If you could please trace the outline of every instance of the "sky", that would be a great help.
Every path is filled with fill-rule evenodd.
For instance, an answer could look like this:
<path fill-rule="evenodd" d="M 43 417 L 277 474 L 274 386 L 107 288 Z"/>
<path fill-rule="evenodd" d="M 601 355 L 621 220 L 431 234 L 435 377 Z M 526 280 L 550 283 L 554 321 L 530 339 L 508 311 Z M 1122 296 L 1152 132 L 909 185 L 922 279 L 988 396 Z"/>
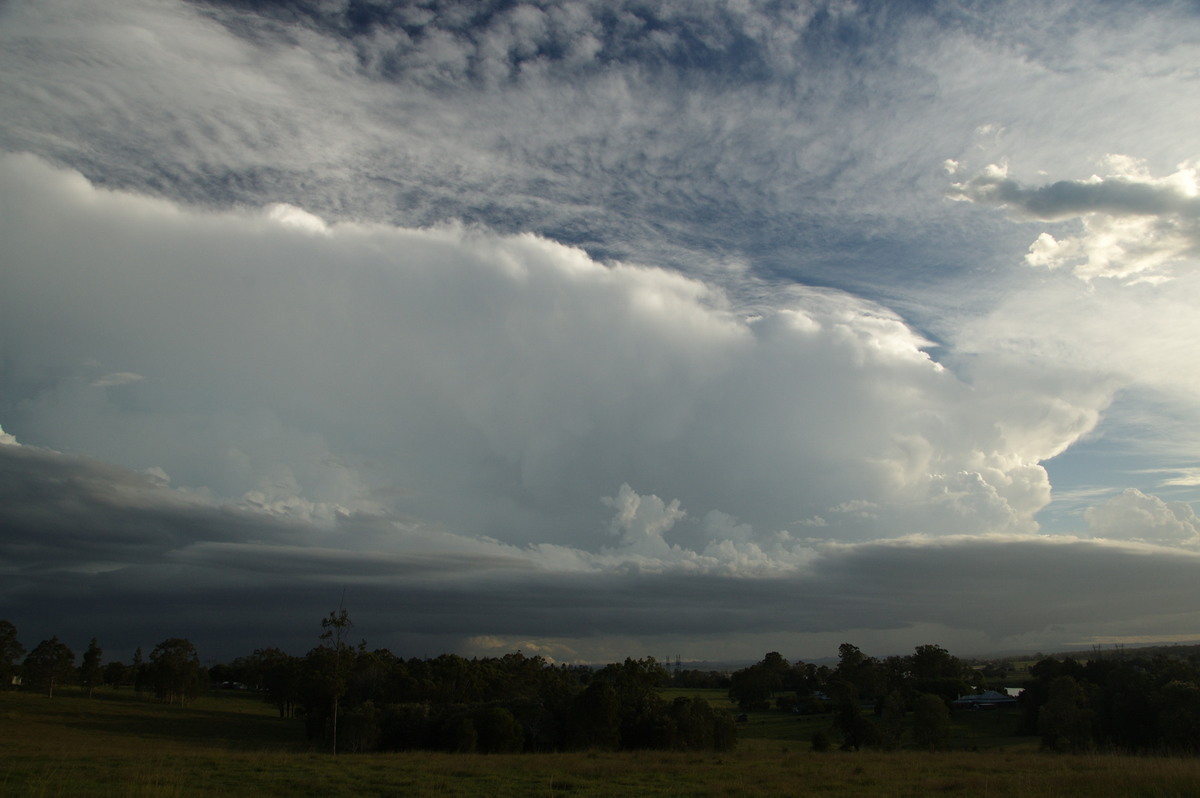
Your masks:
<path fill-rule="evenodd" d="M 4 0 L 0 13 L 0 607 L 28 649 L 54 634 L 81 651 L 92 636 L 117 660 L 169 637 L 189 637 L 208 663 L 275 645 L 298 655 L 317 645 L 321 618 L 344 605 L 360 639 L 406 657 L 524 653 L 560 662 L 609 662 L 631 656 L 724 662 L 831 657 L 843 641 L 880 656 L 935 642 L 960 655 L 1200 640 L 1200 130 L 1200 12 L 1192 2 L 866 2 L 606 0 L 550 3 L 352 0 Z"/>

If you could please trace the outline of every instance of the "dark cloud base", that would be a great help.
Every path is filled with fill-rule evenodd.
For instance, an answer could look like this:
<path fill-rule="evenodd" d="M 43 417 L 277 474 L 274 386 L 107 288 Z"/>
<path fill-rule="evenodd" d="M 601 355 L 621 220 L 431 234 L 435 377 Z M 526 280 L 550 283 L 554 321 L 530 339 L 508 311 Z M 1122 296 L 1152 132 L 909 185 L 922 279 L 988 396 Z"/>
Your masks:
<path fill-rule="evenodd" d="M 746 634 L 821 634 L 847 629 L 895 630 L 932 624 L 975 632 L 997 642 L 1059 626 L 1102 628 L 1165 611 L 1182 617 L 1200 610 L 1193 580 L 1200 558 L 1191 553 L 1094 541 L 1028 537 L 885 541 L 824 549 L 809 567 L 783 576 L 759 578 L 644 571 L 629 565 L 606 571 L 555 573 L 503 558 L 448 554 L 411 557 L 386 553 L 284 545 L 312 532 L 312 526 L 210 505 L 154 482 L 152 478 L 89 459 L 28 447 L 0 446 L 0 551 L 4 564 L 3 611 L 29 641 L 56 635 L 81 648 L 94 635 L 118 658 L 174 635 L 191 638 L 206 657 L 222 660 L 269 645 L 301 653 L 316 643 L 320 620 L 344 599 L 362 639 L 408 657 L 467 650 L 472 637 L 641 640 L 648 649 L 664 637 L 710 641 L 715 659 L 728 654 L 721 640 Z"/>

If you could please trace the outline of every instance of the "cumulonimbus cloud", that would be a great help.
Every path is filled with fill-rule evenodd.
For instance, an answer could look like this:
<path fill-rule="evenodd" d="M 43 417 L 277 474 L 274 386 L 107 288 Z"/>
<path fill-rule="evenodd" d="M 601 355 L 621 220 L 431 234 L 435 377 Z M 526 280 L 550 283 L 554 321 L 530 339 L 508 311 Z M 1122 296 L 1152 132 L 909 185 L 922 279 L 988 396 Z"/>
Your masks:
<path fill-rule="evenodd" d="M 13 350 L 5 412 L 41 443 L 100 452 L 139 468 L 160 467 L 173 483 L 248 502 L 261 510 L 310 518 L 395 508 L 463 533 L 519 543 L 563 543 L 595 551 L 611 545 L 600 500 L 624 484 L 695 514 L 658 530 L 669 544 L 709 545 L 698 526 L 709 511 L 726 513 L 764 535 L 807 528 L 805 519 L 822 516 L 831 536 L 884 537 L 898 528 L 939 534 L 1036 529 L 1033 517 L 1050 498 L 1041 460 L 1059 452 L 1094 424 L 1105 395 L 1084 385 L 1040 385 L 1013 369 L 979 368 L 970 386 L 929 357 L 924 340 L 887 309 L 836 291 L 795 288 L 775 308 L 743 312 L 717 287 L 672 272 L 626 264 L 600 265 L 580 251 L 532 236 L 500 236 L 478 229 L 409 230 L 382 225 L 294 223 L 298 215 L 195 212 L 164 201 L 100 189 L 29 157 L 7 157 L 4 232 L 14 254 L 4 301 L 5 334 L 23 330 L 29 344 Z M 884 509 L 875 519 L 834 511 L 849 502 L 871 502 Z M 52 326 L 33 309 L 53 305 L 62 313 Z"/>

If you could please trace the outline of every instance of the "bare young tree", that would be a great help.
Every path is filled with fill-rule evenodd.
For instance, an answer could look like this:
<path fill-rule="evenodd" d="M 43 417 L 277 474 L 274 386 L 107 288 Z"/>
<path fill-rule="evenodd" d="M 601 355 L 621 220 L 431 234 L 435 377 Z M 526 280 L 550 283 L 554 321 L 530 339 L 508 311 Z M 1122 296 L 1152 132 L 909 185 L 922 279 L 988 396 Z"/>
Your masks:
<path fill-rule="evenodd" d="M 332 693 L 332 753 L 337 754 L 338 705 L 340 696 L 345 691 L 345 678 L 343 674 L 342 660 L 345 649 L 345 637 L 348 630 L 354 626 L 345 608 L 339 608 L 338 612 L 331 612 L 329 616 L 322 620 L 322 633 L 319 638 L 324 641 L 332 641 L 333 656 Z"/>

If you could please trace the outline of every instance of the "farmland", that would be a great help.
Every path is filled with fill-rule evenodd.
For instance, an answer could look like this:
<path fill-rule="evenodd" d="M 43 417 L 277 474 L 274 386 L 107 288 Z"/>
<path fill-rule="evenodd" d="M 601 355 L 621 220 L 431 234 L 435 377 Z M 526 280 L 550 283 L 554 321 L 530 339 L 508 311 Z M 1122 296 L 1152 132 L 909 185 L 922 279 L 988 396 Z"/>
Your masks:
<path fill-rule="evenodd" d="M 813 732 L 829 725 L 828 716 L 798 716 L 778 711 L 750 713 L 739 727 L 739 746 L 730 752 L 637 751 L 494 755 L 405 752 L 334 756 L 307 743 L 299 722 L 283 720 L 260 698 L 244 692 L 212 691 L 183 707 L 147 701 L 126 690 L 100 690 L 90 699 L 67 687 L 53 698 L 27 692 L 0 692 L 0 794 L 19 796 L 351 796 L 429 795 L 433 796 L 786 795 L 840 795 L 918 796 L 941 794 L 1038 797 L 1042 796 L 1193 795 L 1200 784 L 1200 759 L 1090 754 L 1069 755 L 1040 753 L 1036 738 L 1010 736 L 1017 718 L 1008 712 L 957 712 L 947 750 L 934 753 L 915 750 L 816 753 L 808 745 Z M 723 707 L 721 691 L 688 691 Z"/>

